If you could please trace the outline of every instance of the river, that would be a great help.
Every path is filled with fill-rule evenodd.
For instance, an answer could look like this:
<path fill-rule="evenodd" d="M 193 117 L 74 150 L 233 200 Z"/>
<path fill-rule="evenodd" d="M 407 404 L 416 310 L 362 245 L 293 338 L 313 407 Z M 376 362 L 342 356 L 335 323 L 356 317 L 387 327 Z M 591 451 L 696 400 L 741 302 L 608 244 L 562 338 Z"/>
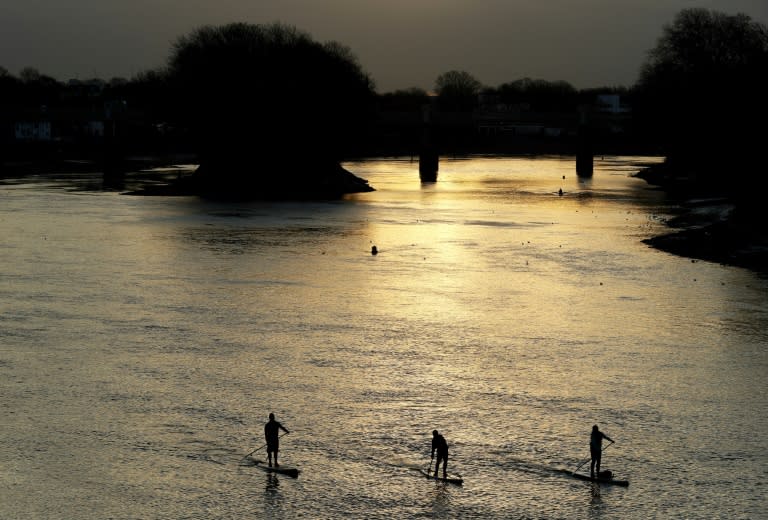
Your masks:
<path fill-rule="evenodd" d="M 768 473 L 768 279 L 749 270 L 679 257 L 648 247 L 641 240 L 663 232 L 675 201 L 630 175 L 653 157 L 600 157 L 591 180 L 576 177 L 574 157 L 476 157 L 443 159 L 437 183 L 420 184 L 417 163 L 392 157 L 345 164 L 377 190 L 322 202 L 218 202 L 189 197 L 140 197 L 104 188 L 91 176 L 5 178 L 0 187 L 0 385 L 3 421 L 0 427 L 0 519 L 90 519 L 381 518 L 501 519 L 766 518 Z M 583 482 L 566 475 L 587 459 L 589 433 L 594 423 L 616 442 L 604 449 L 603 467 L 631 483 L 627 488 Z M 264 473 L 243 455 L 264 458 L 263 426 L 270 411 L 292 432 L 281 439 L 281 463 L 301 469 L 297 479 Z M 432 429 L 442 432 L 450 445 L 449 470 L 463 476 L 464 486 L 438 483 L 419 475 L 429 462 Z"/>

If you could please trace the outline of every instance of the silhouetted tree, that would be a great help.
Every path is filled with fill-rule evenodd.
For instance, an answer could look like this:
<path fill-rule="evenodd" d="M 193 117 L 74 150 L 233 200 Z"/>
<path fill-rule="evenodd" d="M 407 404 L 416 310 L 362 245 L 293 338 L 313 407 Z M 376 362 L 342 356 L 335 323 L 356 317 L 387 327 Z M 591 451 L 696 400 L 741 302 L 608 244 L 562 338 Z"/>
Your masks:
<path fill-rule="evenodd" d="M 6 153 L 5 148 L 7 143 L 11 141 L 13 136 L 13 122 L 11 112 L 18 107 L 18 102 L 20 98 L 21 86 L 21 82 L 7 71 L 4 67 L 0 67 L 0 175 L 2 172 Z"/>
<path fill-rule="evenodd" d="M 718 186 L 722 191 L 754 192 L 755 184 L 762 183 L 762 175 L 756 175 L 757 157 L 762 162 L 764 133 L 760 128 L 764 127 L 768 111 L 768 28 L 743 14 L 729 15 L 700 8 L 680 10 L 671 24 L 665 25 L 661 36 L 642 67 L 639 81 L 635 88 L 635 116 L 647 132 L 657 133 L 663 141 L 668 165 L 683 175 L 695 177 L 700 185 Z"/>
<path fill-rule="evenodd" d="M 173 47 L 168 69 L 173 94 L 181 109 L 179 113 L 194 132 L 201 155 L 201 173 L 220 186 L 228 185 L 236 189 L 273 190 L 308 182 L 334 168 L 355 144 L 370 116 L 373 104 L 373 83 L 347 47 L 335 42 L 322 44 L 312 40 L 308 34 L 282 24 L 260 25 L 236 23 L 218 27 L 206 26 L 180 38 Z"/>
<path fill-rule="evenodd" d="M 176 107 L 172 99 L 167 72 L 162 69 L 151 69 L 139 73 L 127 81 L 119 81 L 111 80 L 107 90 L 110 98 L 126 100 L 129 107 L 139 109 L 148 113 L 158 122 L 166 122 L 171 119 L 179 119 L 179 115 L 171 111 Z"/>
<path fill-rule="evenodd" d="M 558 112 L 573 111 L 577 108 L 579 93 L 570 83 L 563 81 L 555 81 L 535 80 L 528 78 L 523 78 L 518 80 L 500 85 L 496 90 L 500 102 L 510 105 L 526 105 L 536 112 Z"/>
<path fill-rule="evenodd" d="M 422 106 L 430 102 L 430 98 L 427 92 L 423 89 L 416 87 L 398 90 L 388 93 L 381 94 L 379 97 L 380 106 L 387 110 L 398 111 L 420 111 Z"/>
<path fill-rule="evenodd" d="M 8 72 L 6 68 L 0 67 L 0 106 L 18 103 L 20 99 L 20 94 L 22 87 L 21 81 Z"/>
<path fill-rule="evenodd" d="M 34 107 L 49 106 L 57 104 L 64 87 L 61 83 L 49 76 L 40 73 L 36 68 L 30 67 L 25 67 L 20 71 L 18 80 L 9 75 L 6 76 L 5 88 L 11 88 L 16 97 L 15 104 L 22 106 Z"/>
<path fill-rule="evenodd" d="M 438 101 L 441 108 L 445 110 L 465 111 L 471 110 L 477 106 L 478 100 L 478 95 L 482 88 L 482 83 L 469 73 L 464 71 L 452 70 L 438 76 L 435 82 L 435 90 L 438 95 Z"/>

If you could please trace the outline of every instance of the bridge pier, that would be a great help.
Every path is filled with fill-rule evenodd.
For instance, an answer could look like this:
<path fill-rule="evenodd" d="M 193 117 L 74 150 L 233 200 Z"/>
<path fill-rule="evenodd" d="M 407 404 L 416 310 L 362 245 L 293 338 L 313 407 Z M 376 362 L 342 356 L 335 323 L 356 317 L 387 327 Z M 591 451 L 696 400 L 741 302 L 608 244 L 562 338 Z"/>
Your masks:
<path fill-rule="evenodd" d="M 591 177 L 593 174 L 593 153 L 592 140 L 586 107 L 580 107 L 580 120 L 578 128 L 578 141 L 576 157 L 576 170 L 577 176 L 584 177 Z"/>
<path fill-rule="evenodd" d="M 422 182 L 436 182 L 439 168 L 439 155 L 434 142 L 433 130 L 432 126 L 433 122 L 432 105 L 424 105 L 422 109 L 423 123 L 422 129 L 421 144 L 419 152 L 419 174 Z"/>

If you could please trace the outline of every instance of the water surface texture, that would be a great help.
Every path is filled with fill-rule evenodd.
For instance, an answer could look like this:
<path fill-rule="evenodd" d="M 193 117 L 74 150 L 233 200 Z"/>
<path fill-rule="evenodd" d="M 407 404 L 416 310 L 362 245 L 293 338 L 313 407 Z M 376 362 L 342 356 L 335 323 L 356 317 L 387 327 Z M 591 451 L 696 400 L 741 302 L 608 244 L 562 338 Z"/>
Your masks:
<path fill-rule="evenodd" d="M 58 182 L 42 177 L 8 181 L 0 187 L 0 407 L 0 519 L 402 518 L 489 519 L 765 518 L 768 477 L 768 352 L 768 280 L 748 270 L 678 257 L 649 248 L 641 240 L 666 230 L 662 220 L 674 210 L 663 193 L 630 176 L 647 157 L 611 157 L 596 161 L 594 178 L 578 180 L 573 157 L 443 159 L 437 183 L 421 185 L 414 161 L 386 159 L 346 164 L 378 190 L 337 201 L 306 203 L 221 203 L 189 197 L 139 197 L 92 189 L 99 181 L 77 176 Z M 589 431 L 595 422 L 616 442 L 604 451 L 603 467 L 630 481 L 628 488 L 595 485 L 564 475 L 587 459 Z M 263 426 L 270 411 L 292 432 L 281 439 L 281 462 L 301 469 L 298 479 L 267 474 L 242 457 L 252 450 L 263 459 Z M 451 446 L 449 469 L 465 478 L 461 487 L 427 480 L 417 470 L 428 465 L 432 429 L 441 430 Z"/>

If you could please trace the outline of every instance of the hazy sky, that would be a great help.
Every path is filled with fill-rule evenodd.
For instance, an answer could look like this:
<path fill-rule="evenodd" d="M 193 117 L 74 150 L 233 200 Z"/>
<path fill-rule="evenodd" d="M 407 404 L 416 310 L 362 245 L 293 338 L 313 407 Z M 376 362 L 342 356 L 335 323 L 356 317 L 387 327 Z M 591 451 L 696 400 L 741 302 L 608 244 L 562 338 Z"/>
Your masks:
<path fill-rule="evenodd" d="M 23 67 L 31 66 L 59 80 L 122 77 L 129 78 L 142 71 L 164 65 L 174 40 L 202 25 L 219 25 L 232 22 L 265 23 L 279 22 L 300 28 L 319 41 L 335 40 L 350 47 L 382 93 L 414 86 L 430 90 L 439 74 L 453 69 L 467 71 L 490 87 L 525 77 L 550 81 L 565 80 L 577 88 L 633 84 L 648 50 L 655 45 L 664 24 L 671 22 L 675 14 L 684 8 L 703 7 L 729 14 L 743 13 L 768 26 L 768 0 L 297 0 L 0 0 L 0 65 L 16 76 Z"/>

